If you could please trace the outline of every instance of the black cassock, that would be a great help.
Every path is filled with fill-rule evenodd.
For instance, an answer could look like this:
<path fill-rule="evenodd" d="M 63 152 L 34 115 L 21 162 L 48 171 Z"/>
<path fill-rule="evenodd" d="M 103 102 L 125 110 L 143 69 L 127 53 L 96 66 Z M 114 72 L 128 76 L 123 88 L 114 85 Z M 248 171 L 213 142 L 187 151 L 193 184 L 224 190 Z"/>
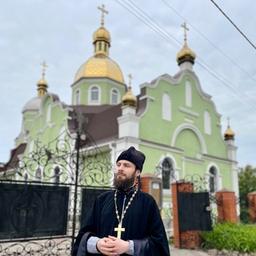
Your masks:
<path fill-rule="evenodd" d="M 157 204 L 151 195 L 138 191 L 126 212 L 122 224 L 126 231 L 122 233 L 121 239 L 126 240 L 134 240 L 134 256 L 166 256 L 170 255 L 169 248 L 164 227 Z M 90 236 L 96 236 L 100 238 L 108 237 L 108 235 L 117 236 L 117 234 L 114 230 L 118 225 L 115 208 L 114 199 L 114 191 L 102 193 L 95 201 L 94 206 L 86 221 L 86 225 L 80 230 L 76 240 L 72 254 L 72 256 L 76 256 L 79 248 L 79 254 L 86 256 L 97 255 L 86 252 L 86 242 Z M 120 217 L 121 215 L 124 199 L 126 196 L 125 204 L 126 206 L 134 191 L 134 189 L 127 194 L 120 191 L 117 192 L 117 206 Z M 81 241 L 81 246 L 79 247 Z"/>

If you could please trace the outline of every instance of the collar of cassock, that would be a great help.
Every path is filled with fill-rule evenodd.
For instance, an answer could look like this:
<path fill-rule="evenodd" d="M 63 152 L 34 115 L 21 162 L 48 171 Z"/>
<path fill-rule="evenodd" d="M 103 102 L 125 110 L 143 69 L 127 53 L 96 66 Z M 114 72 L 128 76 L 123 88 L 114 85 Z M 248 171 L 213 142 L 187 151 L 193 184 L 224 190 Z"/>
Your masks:
<path fill-rule="evenodd" d="M 133 187 L 132 187 L 125 191 L 121 189 L 118 189 L 117 192 L 118 194 L 123 195 L 129 196 L 132 195 L 136 188 L 134 185 Z"/>

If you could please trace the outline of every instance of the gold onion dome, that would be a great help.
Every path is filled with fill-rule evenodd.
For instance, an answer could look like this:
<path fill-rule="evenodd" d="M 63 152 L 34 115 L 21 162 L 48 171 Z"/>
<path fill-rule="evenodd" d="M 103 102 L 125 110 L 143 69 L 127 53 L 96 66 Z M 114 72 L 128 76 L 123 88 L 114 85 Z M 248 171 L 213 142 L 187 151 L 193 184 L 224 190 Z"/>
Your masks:
<path fill-rule="evenodd" d="M 110 46 L 111 38 L 109 31 L 104 27 L 102 26 L 96 30 L 93 34 L 93 42 L 95 45 L 96 41 L 104 41 L 108 43 Z"/>
<path fill-rule="evenodd" d="M 178 52 L 177 57 L 177 61 L 179 65 L 187 61 L 192 63 L 193 65 L 196 57 L 196 54 L 189 48 L 186 41 L 185 42 L 181 50 Z"/>
<path fill-rule="evenodd" d="M 125 105 L 136 107 L 137 101 L 137 99 L 132 92 L 131 85 L 130 87 L 129 85 L 128 90 L 124 96 L 122 98 L 122 104 Z"/>
<path fill-rule="evenodd" d="M 110 46 L 111 38 L 109 31 L 104 27 L 104 14 L 109 13 L 105 10 L 104 5 L 97 8 L 102 11 L 101 25 L 93 34 L 94 55 L 90 58 L 83 64 L 81 66 L 75 75 L 74 82 L 76 82 L 82 78 L 109 78 L 120 83 L 124 84 L 124 80 L 122 72 L 118 64 L 113 60 L 109 56 L 109 50 Z"/>
<path fill-rule="evenodd" d="M 45 62 L 44 62 L 41 64 L 42 68 L 42 78 L 38 81 L 37 86 L 38 96 L 40 97 L 44 96 L 47 92 L 48 85 L 46 80 L 45 79 L 45 73 L 47 66 Z"/>
<path fill-rule="evenodd" d="M 122 72 L 118 64 L 110 58 L 106 56 L 94 56 L 90 58 L 85 62 L 85 63 L 81 65 L 75 76 L 74 82 L 75 82 L 82 78 L 87 78 L 102 77 L 100 78 L 106 77 L 112 79 L 121 83 L 124 83 L 124 80 Z"/>
<path fill-rule="evenodd" d="M 235 135 L 234 131 L 230 128 L 230 126 L 229 124 L 224 134 L 225 141 L 226 140 L 234 140 Z"/>
<path fill-rule="evenodd" d="M 196 54 L 188 47 L 187 40 L 187 31 L 189 31 L 189 30 L 187 26 L 186 22 L 180 26 L 184 29 L 184 44 L 182 48 L 177 54 L 177 58 L 178 65 L 180 65 L 185 62 L 191 62 L 193 65 L 196 57 Z"/>

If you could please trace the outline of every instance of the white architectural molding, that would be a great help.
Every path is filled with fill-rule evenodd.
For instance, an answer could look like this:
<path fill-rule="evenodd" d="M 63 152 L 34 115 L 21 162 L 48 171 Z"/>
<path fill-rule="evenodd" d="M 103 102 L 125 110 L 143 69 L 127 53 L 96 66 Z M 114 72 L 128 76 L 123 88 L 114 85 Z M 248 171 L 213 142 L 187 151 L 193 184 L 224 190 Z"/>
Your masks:
<path fill-rule="evenodd" d="M 171 142 L 171 146 L 174 147 L 176 142 L 176 140 L 178 136 L 183 130 L 188 129 L 192 130 L 197 136 L 199 140 L 201 147 L 201 153 L 203 154 L 207 154 L 207 148 L 206 143 L 199 129 L 195 126 L 191 124 L 185 123 L 181 124 L 176 128 L 176 129 L 173 134 L 172 140 Z"/>
<path fill-rule="evenodd" d="M 179 110 L 184 113 L 194 117 L 199 117 L 199 113 L 195 112 L 191 110 L 181 106 L 180 108 L 179 106 Z"/>

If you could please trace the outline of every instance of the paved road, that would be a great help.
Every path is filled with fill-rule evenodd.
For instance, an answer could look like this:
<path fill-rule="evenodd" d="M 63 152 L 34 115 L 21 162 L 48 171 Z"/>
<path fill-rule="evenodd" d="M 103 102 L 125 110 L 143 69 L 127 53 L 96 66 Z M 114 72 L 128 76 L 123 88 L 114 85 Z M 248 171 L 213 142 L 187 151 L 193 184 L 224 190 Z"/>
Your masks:
<path fill-rule="evenodd" d="M 189 250 L 181 249 L 171 248 L 171 256 L 208 256 L 210 255 L 205 252 L 196 250 Z"/>

